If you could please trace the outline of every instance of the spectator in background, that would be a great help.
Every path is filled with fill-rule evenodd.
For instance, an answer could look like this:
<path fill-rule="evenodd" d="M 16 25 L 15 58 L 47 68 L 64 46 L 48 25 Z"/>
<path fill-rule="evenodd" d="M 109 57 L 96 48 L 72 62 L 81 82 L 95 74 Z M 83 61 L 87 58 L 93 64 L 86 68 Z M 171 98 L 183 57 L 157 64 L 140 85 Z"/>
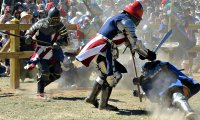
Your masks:
<path fill-rule="evenodd" d="M 36 12 L 33 12 L 32 17 L 33 15 L 32 22 L 33 23 L 34 23 L 38 21 L 39 12 L 38 11 L 34 11 Z"/>
<path fill-rule="evenodd" d="M 60 2 L 59 1 L 58 8 L 60 12 L 62 18 L 63 16 L 64 18 L 67 17 L 67 10 L 64 3 Z"/>
<path fill-rule="evenodd" d="M 24 10 L 28 11 L 26 10 L 31 10 L 32 12 L 37 10 L 37 7 L 33 0 L 24 0 L 26 1 L 22 4 L 24 9 Z"/>
<path fill-rule="evenodd" d="M 37 7 L 38 9 L 36 10 L 45 10 L 45 6 L 42 4 L 41 4 L 37 5 Z"/>
<path fill-rule="evenodd" d="M 19 2 L 17 3 L 16 4 L 13 9 L 12 15 L 19 20 L 20 19 L 20 15 L 23 10 L 22 4 Z"/>
<path fill-rule="evenodd" d="M 1 41 L 0 42 L 2 45 L 3 47 L 9 39 L 9 36 L 7 34 L 3 34 L 2 37 Z"/>
<path fill-rule="evenodd" d="M 75 7 L 77 6 L 70 6 L 68 14 L 68 21 L 69 21 L 74 17 L 76 16 L 76 12 L 79 10 Z"/>
<path fill-rule="evenodd" d="M 45 11 L 43 10 L 38 10 L 39 14 L 38 19 L 41 19 L 46 17 Z"/>
<path fill-rule="evenodd" d="M 4 66 L 3 62 L 0 62 L 0 77 L 4 77 L 9 75 L 9 71 L 5 65 Z"/>
<path fill-rule="evenodd" d="M 4 9 L 5 11 L 6 6 L 11 6 L 11 10 L 13 5 L 14 7 L 14 0 L 3 0 L 1 11 L 1 14 L 4 14 Z"/>
<path fill-rule="evenodd" d="M 3 63 L 0 64 L 2 65 L 0 69 L 0 75 L 2 73 L 4 76 L 4 73 L 7 73 L 8 76 L 10 73 L 10 64 L 9 59 L 5 59 L 5 65 L 4 66 Z M 3 33 L 2 38 L 0 42 L 2 45 L 3 47 L 6 43 L 7 41 L 8 43 L 9 37 L 9 36 L 5 34 L 4 35 Z M 5 67 L 6 68 L 4 72 L 4 67 L 5 66 Z M 1 70 L 2 70 L 2 71 L 1 72 Z"/>
<path fill-rule="evenodd" d="M 76 16 L 71 19 L 70 22 L 72 24 L 77 24 L 79 19 L 80 19 L 83 14 L 79 11 L 77 13 L 76 11 Z"/>
<path fill-rule="evenodd" d="M 9 21 L 13 18 L 11 14 L 11 7 L 10 6 L 6 6 L 5 11 L 4 9 L 4 13 L 0 18 L 0 24 L 3 24 Z"/>
<path fill-rule="evenodd" d="M 28 12 L 24 11 L 20 14 L 21 19 L 20 17 L 20 24 L 32 24 L 32 15 L 27 13 Z"/>
<path fill-rule="evenodd" d="M 48 4 L 47 2 L 45 9 L 47 10 L 45 11 L 48 11 L 52 8 L 56 6 L 53 1 L 54 0 L 48 0 Z"/>
<path fill-rule="evenodd" d="M 41 4 L 41 5 L 45 6 L 46 5 L 46 1 L 44 0 L 36 0 L 36 4 L 37 6 Z"/>
<path fill-rule="evenodd" d="M 38 12 L 38 18 L 36 19 L 40 19 L 46 17 L 47 13 L 45 10 L 45 6 L 43 4 L 39 4 L 38 7 L 37 14 Z"/>

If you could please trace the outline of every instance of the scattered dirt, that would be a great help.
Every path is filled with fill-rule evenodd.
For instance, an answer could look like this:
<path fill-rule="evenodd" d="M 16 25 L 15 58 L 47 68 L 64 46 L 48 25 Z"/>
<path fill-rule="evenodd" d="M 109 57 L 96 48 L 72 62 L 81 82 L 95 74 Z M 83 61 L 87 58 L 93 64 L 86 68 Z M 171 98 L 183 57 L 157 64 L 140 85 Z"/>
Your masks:
<path fill-rule="evenodd" d="M 182 120 L 183 114 L 166 112 L 162 113 L 155 107 L 155 105 L 150 103 L 147 99 L 143 99 L 143 103 L 140 103 L 138 98 L 132 96 L 132 90 L 123 89 L 119 87 L 115 88 L 111 96 L 109 103 L 116 106 L 121 110 L 117 111 L 109 111 L 99 110 L 95 108 L 91 105 L 85 103 L 84 101 L 85 97 L 89 94 L 91 88 L 82 88 L 78 90 L 63 90 L 57 88 L 58 84 L 57 82 L 52 83 L 45 89 L 48 99 L 46 100 L 36 100 L 36 83 L 31 80 L 25 80 L 25 82 L 20 84 L 20 88 L 15 90 L 10 89 L 9 84 L 9 78 L 0 78 L 0 89 L 1 87 L 0 96 L 0 120 L 95 120 L 93 119 L 100 120 L 145 120 Z M 189 102 L 194 110 L 198 113 L 200 113 L 200 101 L 199 103 L 200 96 L 200 92 L 198 94 L 192 97 Z"/>

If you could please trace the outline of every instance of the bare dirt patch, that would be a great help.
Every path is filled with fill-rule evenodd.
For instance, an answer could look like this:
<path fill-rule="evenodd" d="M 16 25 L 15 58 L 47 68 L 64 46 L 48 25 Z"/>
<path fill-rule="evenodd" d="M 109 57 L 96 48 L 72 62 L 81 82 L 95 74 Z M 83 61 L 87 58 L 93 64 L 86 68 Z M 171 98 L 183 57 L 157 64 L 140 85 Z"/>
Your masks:
<path fill-rule="evenodd" d="M 162 116 L 155 111 L 156 109 L 154 105 L 150 103 L 147 99 L 143 99 L 143 103 L 140 103 L 138 98 L 132 96 L 132 90 L 128 90 L 116 88 L 113 92 L 110 99 L 109 103 L 116 106 L 121 110 L 118 111 L 101 111 L 88 104 L 84 102 L 85 97 L 89 94 L 91 88 L 87 88 L 79 90 L 66 90 L 58 89 L 57 86 L 58 84 L 55 82 L 51 84 L 46 88 L 46 92 L 49 99 L 47 100 L 37 100 L 35 96 L 36 96 L 36 83 L 26 79 L 25 83 L 20 83 L 20 88 L 16 90 L 10 89 L 9 84 L 9 78 L 0 78 L 0 89 L 1 87 L 0 96 L 0 120 L 95 120 L 93 119 L 100 120 L 144 120 L 155 120 L 155 116 Z M 199 93 L 192 98 L 191 98 L 189 102 L 197 113 L 200 113 L 200 103 L 199 101 L 200 97 L 200 93 Z M 181 114 L 174 114 L 175 117 L 171 114 L 164 114 L 160 120 L 174 120 L 174 117 L 177 120 L 183 120 L 180 118 L 176 116 Z"/>

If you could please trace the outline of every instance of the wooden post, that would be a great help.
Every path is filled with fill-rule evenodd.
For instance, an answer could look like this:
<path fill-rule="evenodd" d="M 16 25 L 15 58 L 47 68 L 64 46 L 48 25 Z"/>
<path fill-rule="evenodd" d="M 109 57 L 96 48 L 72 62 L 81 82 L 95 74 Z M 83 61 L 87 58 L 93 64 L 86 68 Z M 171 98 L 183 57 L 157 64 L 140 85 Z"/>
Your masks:
<path fill-rule="evenodd" d="M 12 89 L 20 88 L 19 87 L 20 71 L 20 65 L 19 61 L 20 62 L 19 58 L 11 58 L 10 61 L 10 84 Z M 13 52 L 19 52 L 20 50 L 20 38 L 18 37 L 10 36 L 10 51 Z M 16 30 L 11 30 L 9 31 L 13 34 L 20 35 L 20 33 L 19 29 Z M 11 24 L 17 24 L 19 25 L 19 20 L 18 20 L 15 18 L 11 20 Z M 19 28 L 19 26 L 17 27 Z"/>
<path fill-rule="evenodd" d="M 2 48 L 0 51 L 1 52 L 7 52 L 10 47 L 10 38 Z"/>

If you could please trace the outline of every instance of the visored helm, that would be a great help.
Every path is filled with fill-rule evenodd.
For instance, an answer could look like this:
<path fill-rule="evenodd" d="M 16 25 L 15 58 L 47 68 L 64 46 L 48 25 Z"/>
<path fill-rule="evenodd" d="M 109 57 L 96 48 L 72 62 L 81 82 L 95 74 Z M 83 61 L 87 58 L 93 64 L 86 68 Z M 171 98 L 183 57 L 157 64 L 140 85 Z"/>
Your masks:
<path fill-rule="evenodd" d="M 140 2 L 138 1 L 134 1 L 136 2 L 133 2 L 126 7 L 124 8 L 124 12 L 125 11 L 130 14 L 130 15 L 134 17 L 138 20 L 142 20 L 143 10 L 143 8 Z"/>
<path fill-rule="evenodd" d="M 59 10 L 55 7 L 54 7 L 50 9 L 48 13 L 48 17 L 50 22 L 50 25 L 53 26 L 57 25 L 60 21 L 60 14 Z"/>

